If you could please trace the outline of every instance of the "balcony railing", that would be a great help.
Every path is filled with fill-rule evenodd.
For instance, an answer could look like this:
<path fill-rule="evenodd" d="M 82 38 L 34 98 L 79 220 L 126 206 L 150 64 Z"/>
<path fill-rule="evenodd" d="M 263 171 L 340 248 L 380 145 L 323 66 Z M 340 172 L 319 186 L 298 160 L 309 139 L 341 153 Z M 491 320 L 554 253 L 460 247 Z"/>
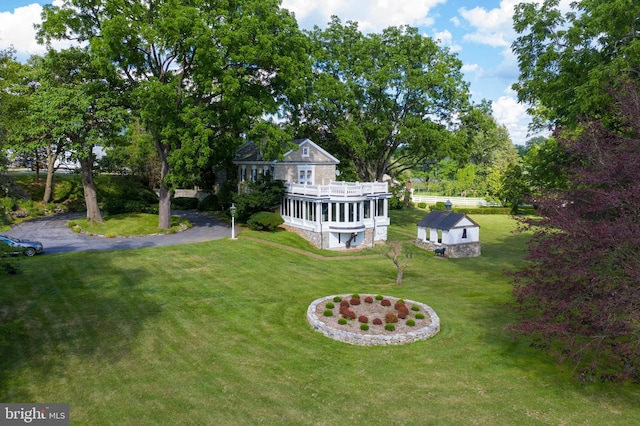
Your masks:
<path fill-rule="evenodd" d="M 388 182 L 333 182 L 328 185 L 311 185 L 288 183 L 285 184 L 286 192 L 292 194 L 321 197 L 333 196 L 338 197 L 360 197 L 368 195 L 388 193 Z"/>

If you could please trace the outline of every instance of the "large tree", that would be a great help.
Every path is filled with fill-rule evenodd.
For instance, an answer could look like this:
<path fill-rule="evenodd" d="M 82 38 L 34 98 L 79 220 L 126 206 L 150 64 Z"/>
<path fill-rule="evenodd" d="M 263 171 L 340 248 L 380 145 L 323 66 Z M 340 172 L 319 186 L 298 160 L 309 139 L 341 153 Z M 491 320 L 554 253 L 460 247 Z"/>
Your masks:
<path fill-rule="evenodd" d="M 45 6 L 40 34 L 43 40 L 67 38 L 89 43 L 92 54 L 107 64 L 115 64 L 129 84 L 133 110 L 152 138 L 161 164 L 159 228 L 169 228 L 172 181 L 174 174 L 189 175 L 211 165 L 211 157 L 227 157 L 235 148 L 244 134 L 250 132 L 265 114 L 285 113 L 288 103 L 299 95 L 306 70 L 305 37 L 299 32 L 294 16 L 279 7 L 279 0 L 242 0 L 229 2 L 210 0 L 133 0 L 129 1 L 103 0 L 67 0 L 62 7 Z M 286 134 L 282 133 L 265 140 L 279 146 Z"/>
<path fill-rule="evenodd" d="M 335 16 L 324 31 L 317 27 L 310 34 L 315 78 L 312 84 L 308 101 L 303 107 L 302 122 L 304 135 L 315 139 L 326 149 L 338 156 L 345 165 L 355 167 L 359 179 L 367 181 L 382 180 L 384 174 L 393 169 L 398 174 L 430 160 L 442 158 L 452 151 L 450 144 L 455 141 L 450 130 L 456 114 L 468 103 L 468 91 L 460 69 L 462 64 L 458 58 L 412 27 L 389 27 L 380 34 L 363 35 L 353 21 L 344 25 Z"/>
<path fill-rule="evenodd" d="M 530 244 L 526 267 L 514 274 L 516 300 L 523 313 L 522 322 L 514 329 L 532 337 L 539 346 L 547 349 L 559 359 L 568 359 L 573 365 L 578 376 L 585 380 L 640 380 L 640 256 L 640 159 L 638 152 L 640 145 L 640 92 L 637 85 L 626 83 L 622 92 L 616 96 L 616 121 L 622 125 L 617 132 L 611 131 L 599 120 L 584 123 L 578 131 L 563 132 L 556 135 L 558 143 L 566 158 L 564 171 L 568 185 L 560 189 L 545 192 L 537 200 L 539 218 L 524 221 L 534 231 Z"/>
<path fill-rule="evenodd" d="M 584 0 L 572 2 L 570 10 L 563 10 L 559 0 L 546 0 L 541 3 L 533 2 L 521 3 L 515 7 L 514 26 L 519 35 L 512 47 L 517 55 L 520 69 L 519 81 L 514 86 L 520 100 L 531 105 L 530 111 L 533 115 L 537 126 L 553 128 L 558 125 L 575 125 L 581 118 L 590 117 L 601 119 L 607 127 L 615 126 L 615 117 L 611 112 L 612 99 L 604 88 L 622 74 L 627 74 L 634 79 L 639 80 L 640 51 L 640 2 L 625 0 Z"/>

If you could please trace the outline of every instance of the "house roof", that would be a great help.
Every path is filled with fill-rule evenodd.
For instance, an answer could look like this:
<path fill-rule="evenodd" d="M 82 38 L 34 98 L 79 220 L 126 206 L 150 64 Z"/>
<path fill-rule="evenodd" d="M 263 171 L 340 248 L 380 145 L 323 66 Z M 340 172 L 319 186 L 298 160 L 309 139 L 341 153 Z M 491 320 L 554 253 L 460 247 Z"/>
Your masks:
<path fill-rule="evenodd" d="M 433 210 L 418 222 L 417 226 L 420 227 L 436 229 L 449 230 L 455 228 L 457 224 L 465 218 L 476 226 L 478 225 L 464 214 L 450 211 L 445 211 Z"/>
<path fill-rule="evenodd" d="M 307 145 L 311 146 L 326 157 L 328 161 L 323 161 L 324 164 L 339 164 L 339 160 L 315 143 L 306 137 L 305 139 L 296 139 L 292 141 L 297 145 L 297 147 L 286 152 L 281 161 L 265 159 L 259 146 L 253 142 L 248 142 L 237 149 L 234 159 L 234 163 L 249 162 L 254 162 L 285 163 L 289 162 L 288 157 L 294 152 L 300 150 L 303 146 Z"/>

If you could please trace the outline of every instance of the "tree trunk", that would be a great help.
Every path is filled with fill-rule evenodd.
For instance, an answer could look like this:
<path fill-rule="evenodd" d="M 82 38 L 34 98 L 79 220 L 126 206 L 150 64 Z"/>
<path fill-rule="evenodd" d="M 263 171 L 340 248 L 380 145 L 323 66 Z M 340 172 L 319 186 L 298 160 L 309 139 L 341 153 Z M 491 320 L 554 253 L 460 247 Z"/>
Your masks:
<path fill-rule="evenodd" d="M 402 284 L 404 270 L 399 268 L 398 268 L 396 280 L 396 285 L 398 285 L 398 286 Z"/>
<path fill-rule="evenodd" d="M 158 213 L 159 217 L 158 226 L 159 229 L 170 229 L 171 209 L 171 191 L 166 187 L 165 180 L 166 177 L 169 173 L 170 169 L 167 152 L 163 144 L 156 142 L 156 146 L 161 162 L 161 173 L 159 187 L 159 208 Z"/>
<path fill-rule="evenodd" d="M 94 158 L 92 148 L 91 148 L 87 157 L 80 159 L 82 181 L 84 192 L 84 196 L 87 212 L 87 218 L 89 222 L 103 222 L 103 220 L 97 202 L 97 194 L 93 177 L 93 162 Z"/>
<path fill-rule="evenodd" d="M 46 178 L 45 189 L 43 199 L 43 204 L 46 206 L 51 200 L 53 180 L 55 171 L 55 162 L 57 159 L 57 153 L 55 153 L 47 146 L 47 159 L 46 157 L 47 165 L 47 174 Z"/>

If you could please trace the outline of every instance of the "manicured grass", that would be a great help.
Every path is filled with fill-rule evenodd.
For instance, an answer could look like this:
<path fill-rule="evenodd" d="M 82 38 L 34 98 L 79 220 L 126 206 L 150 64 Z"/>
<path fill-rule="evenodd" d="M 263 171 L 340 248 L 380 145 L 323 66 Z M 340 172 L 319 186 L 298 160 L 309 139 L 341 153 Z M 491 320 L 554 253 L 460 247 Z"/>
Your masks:
<path fill-rule="evenodd" d="M 91 223 L 85 218 L 74 220 L 69 222 L 69 226 L 76 232 L 83 232 L 92 235 L 103 235 L 108 237 L 149 235 L 163 233 L 174 233 L 184 228 L 190 227 L 190 223 L 186 219 L 177 217 L 171 217 L 171 228 L 163 231 L 158 228 L 158 215 L 142 213 L 128 213 L 118 215 L 106 216 L 103 223 L 93 222 Z"/>
<path fill-rule="evenodd" d="M 527 237 L 511 233 L 515 223 L 505 216 L 474 216 L 481 227 L 482 257 L 456 260 L 437 258 L 429 253 L 413 258 L 401 287 L 395 286 L 395 267 L 385 256 L 322 260 L 245 238 L 152 249 L 46 255 L 20 261 L 21 275 L 3 280 L 0 291 L 0 402 L 70 402 L 72 424 L 203 425 L 252 424 L 456 425 L 467 424 L 529 425 L 550 424 L 639 424 L 639 386 L 598 383 L 583 386 L 571 380 L 571 372 L 528 346 L 527 342 L 513 341 L 503 328 L 514 318 L 505 305 L 510 301 L 510 286 L 502 271 L 522 261 Z M 311 329 L 304 318 L 308 304 L 320 296 L 353 292 L 391 295 L 421 301 L 433 307 L 441 318 L 442 332 L 427 341 L 392 347 L 360 347 L 334 341 Z M 411 220 L 396 215 L 412 215 L 412 211 L 393 212 L 394 233 L 409 234 Z"/>

